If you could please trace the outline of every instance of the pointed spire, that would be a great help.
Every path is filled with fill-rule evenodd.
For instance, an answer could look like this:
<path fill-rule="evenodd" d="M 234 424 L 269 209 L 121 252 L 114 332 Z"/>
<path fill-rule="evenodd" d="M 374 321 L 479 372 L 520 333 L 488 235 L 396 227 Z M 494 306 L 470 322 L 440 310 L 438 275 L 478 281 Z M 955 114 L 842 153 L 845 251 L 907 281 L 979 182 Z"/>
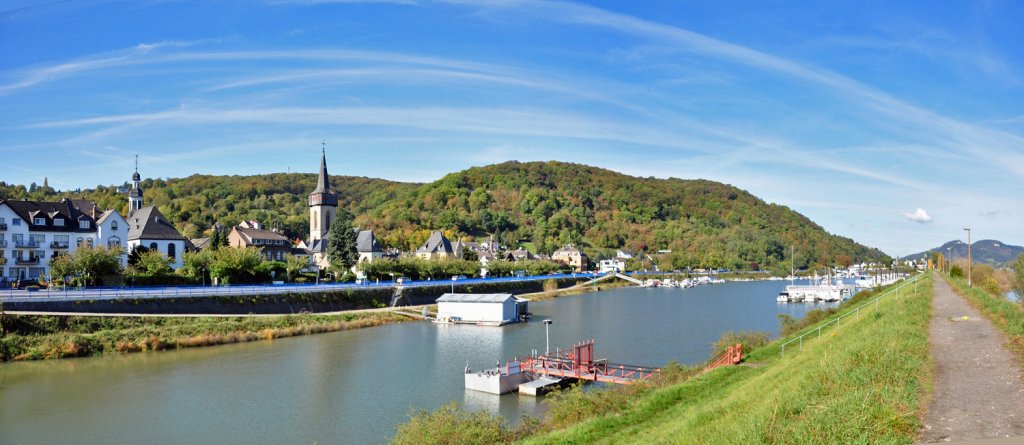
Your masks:
<path fill-rule="evenodd" d="M 316 188 L 309 194 L 309 206 L 320 205 L 337 206 L 337 194 L 331 189 L 329 181 L 330 180 L 326 165 L 325 141 L 324 140 L 322 151 L 321 164 L 317 181 Z"/>

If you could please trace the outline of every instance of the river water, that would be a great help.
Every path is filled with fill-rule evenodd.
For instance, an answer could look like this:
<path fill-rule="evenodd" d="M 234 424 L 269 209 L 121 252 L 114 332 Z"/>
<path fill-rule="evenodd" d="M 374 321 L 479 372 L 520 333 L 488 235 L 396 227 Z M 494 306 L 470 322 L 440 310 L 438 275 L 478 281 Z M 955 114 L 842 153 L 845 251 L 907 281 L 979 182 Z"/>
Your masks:
<path fill-rule="evenodd" d="M 711 343 L 728 330 L 778 331 L 777 314 L 784 313 L 797 317 L 822 304 L 778 304 L 774 299 L 787 281 L 730 283 L 685 289 L 624 288 L 530 303 L 534 322 L 503 327 L 453 326 L 413 322 L 350 331 L 198 349 L 54 361 L 0 364 L 0 443 L 150 443 L 173 444 L 210 443 L 385 443 L 414 410 L 433 409 L 453 401 L 473 410 L 482 409 L 502 414 L 514 423 L 522 413 L 543 414 L 543 400 L 514 394 L 499 396 L 464 390 L 462 372 L 467 364 L 477 370 L 535 349 L 544 350 L 545 332 L 541 319 L 553 319 L 550 331 L 552 349 L 586 339 L 596 339 L 595 356 L 619 363 L 658 366 L 673 360 L 686 364 L 700 363 L 709 357 Z"/>

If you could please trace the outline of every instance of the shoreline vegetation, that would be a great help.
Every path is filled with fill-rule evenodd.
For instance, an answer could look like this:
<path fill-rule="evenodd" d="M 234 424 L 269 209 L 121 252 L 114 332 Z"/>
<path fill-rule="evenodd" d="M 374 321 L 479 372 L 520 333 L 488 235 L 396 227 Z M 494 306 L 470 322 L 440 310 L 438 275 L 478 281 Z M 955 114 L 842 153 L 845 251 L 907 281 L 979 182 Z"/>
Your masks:
<path fill-rule="evenodd" d="M 211 346 L 357 329 L 415 320 L 400 313 L 378 309 L 359 309 L 327 314 L 315 314 L 197 317 L 181 316 L 123 316 L 31 315 L 4 313 L 0 308 L 0 362 L 84 357 L 123 353 L 170 350 L 185 348 Z M 600 283 L 595 287 L 587 282 L 560 289 L 557 282 L 550 279 L 544 282 L 544 291 L 520 295 L 536 301 L 626 286 L 627 282 L 616 279 Z M 424 305 L 400 307 L 419 311 Z"/>
<path fill-rule="evenodd" d="M 892 287 L 859 294 L 836 309 L 798 320 L 780 320 L 784 334 L 773 342 L 757 347 L 759 333 L 726 333 L 719 343 L 744 342 L 744 363 L 701 373 L 702 366 L 666 365 L 660 380 L 629 386 L 617 386 L 584 391 L 581 385 L 547 397 L 548 410 L 544 419 L 526 417 L 517 427 L 509 427 L 500 416 L 484 412 L 468 412 L 451 403 L 437 410 L 415 412 L 407 423 L 397 426 L 394 444 L 526 443 L 530 444 L 607 442 L 740 443 L 913 443 L 922 426 L 922 417 L 931 388 L 933 364 L 928 354 L 928 327 L 931 316 L 932 281 L 930 274 L 895 297 L 880 299 L 877 308 L 825 328 L 819 338 L 807 337 L 802 348 L 789 347 L 786 357 L 780 357 L 780 344 L 842 315 Z M 753 339 L 753 349 L 746 348 Z"/>
<path fill-rule="evenodd" d="M 315 314 L 249 317 L 166 317 L 154 316 L 132 317 L 15 315 L 4 314 L 3 327 L 5 334 L 0 340 L 0 362 L 97 356 L 118 353 L 144 352 L 219 345 L 356 329 L 405 321 L 410 318 L 387 311 L 355 310 L 350 312 L 325 315 Z"/>

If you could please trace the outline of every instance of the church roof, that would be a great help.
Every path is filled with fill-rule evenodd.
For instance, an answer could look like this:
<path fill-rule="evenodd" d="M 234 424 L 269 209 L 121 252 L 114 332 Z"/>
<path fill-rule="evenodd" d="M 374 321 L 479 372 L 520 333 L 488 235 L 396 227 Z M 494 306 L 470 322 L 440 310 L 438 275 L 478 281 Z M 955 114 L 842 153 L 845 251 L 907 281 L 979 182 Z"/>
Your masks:
<path fill-rule="evenodd" d="M 357 251 L 360 252 L 371 252 L 369 253 L 383 252 L 383 250 L 378 243 L 372 230 L 364 230 L 358 232 L 357 239 Z"/>
<path fill-rule="evenodd" d="M 187 241 L 159 210 L 154 206 L 148 206 L 131 212 L 127 220 L 129 225 L 128 240 L 180 240 Z"/>

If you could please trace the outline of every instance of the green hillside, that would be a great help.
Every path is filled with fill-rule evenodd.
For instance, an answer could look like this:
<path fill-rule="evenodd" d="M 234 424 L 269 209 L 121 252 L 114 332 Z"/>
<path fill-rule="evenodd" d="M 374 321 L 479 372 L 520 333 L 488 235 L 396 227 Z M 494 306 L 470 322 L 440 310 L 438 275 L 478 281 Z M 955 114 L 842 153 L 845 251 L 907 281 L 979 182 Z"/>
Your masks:
<path fill-rule="evenodd" d="M 673 250 L 661 262 L 672 267 L 720 267 L 746 269 L 751 263 L 788 270 L 789 246 L 795 246 L 797 268 L 819 263 L 885 259 L 884 253 L 828 233 L 807 218 L 783 206 L 769 204 L 742 189 L 706 180 L 639 178 L 589 166 L 558 162 L 505 163 L 455 172 L 430 184 L 414 184 L 359 177 L 334 176 L 331 184 L 340 193 L 341 205 L 356 213 L 358 226 L 375 229 L 382 243 L 407 250 L 423 242 L 432 230 L 446 230 L 450 236 L 482 239 L 492 234 L 510 248 L 529 243 L 539 252 L 550 252 L 567 242 L 581 245 L 593 256 L 602 256 L 620 247 L 636 251 Z M 229 226 L 243 219 L 255 219 L 282 228 L 289 237 L 305 237 L 308 225 L 307 193 L 314 188 L 314 174 L 274 174 L 253 176 L 218 176 L 198 175 L 177 179 L 143 181 L 147 204 L 156 204 L 188 236 L 198 236 L 216 222 Z M 96 200 L 100 207 L 126 210 L 126 197 L 110 186 L 73 193 L 57 193 L 48 189 L 0 184 L 0 197 L 56 199 L 63 195 Z"/>

